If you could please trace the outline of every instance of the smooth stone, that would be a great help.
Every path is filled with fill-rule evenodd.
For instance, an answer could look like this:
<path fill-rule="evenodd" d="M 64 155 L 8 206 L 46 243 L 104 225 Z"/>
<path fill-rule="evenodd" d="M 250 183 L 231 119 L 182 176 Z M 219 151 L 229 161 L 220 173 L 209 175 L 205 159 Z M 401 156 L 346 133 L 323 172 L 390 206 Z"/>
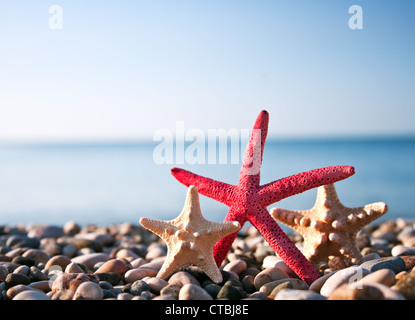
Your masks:
<path fill-rule="evenodd" d="M 64 255 L 68 257 L 69 258 L 74 258 L 72 257 L 76 256 L 78 249 L 74 246 L 71 244 L 67 244 L 63 246 L 62 251 L 62 255 Z"/>
<path fill-rule="evenodd" d="M 186 284 L 192 284 L 200 286 L 200 284 L 199 282 L 194 276 L 187 272 L 183 271 L 179 271 L 175 273 L 168 279 L 168 283 L 171 284 L 180 284 L 178 285 L 183 286 Z"/>
<path fill-rule="evenodd" d="M 62 255 L 58 255 L 50 258 L 45 265 L 45 269 L 49 269 L 53 266 L 58 266 L 62 269 L 60 270 L 65 270 L 66 267 L 71 263 L 71 259 L 70 259 L 66 256 Z"/>
<path fill-rule="evenodd" d="M 395 281 L 395 273 L 390 269 L 380 269 L 376 271 L 367 275 L 361 280 L 358 280 L 364 282 L 368 281 L 373 282 L 380 283 L 390 287 L 390 286 L 394 285 Z"/>
<path fill-rule="evenodd" d="M 247 263 L 243 260 L 239 259 L 230 262 L 223 267 L 223 270 L 226 271 L 233 272 L 239 275 L 240 274 L 247 269 Z"/>
<path fill-rule="evenodd" d="M 39 249 L 27 249 L 22 255 L 22 257 L 25 257 L 34 259 L 35 263 L 34 265 L 36 266 L 40 264 L 46 264 L 49 259 L 50 259 L 50 255 L 43 251 Z"/>
<path fill-rule="evenodd" d="M 13 273 L 17 273 L 22 274 L 28 276 L 29 276 L 30 272 L 30 268 L 26 265 L 22 265 L 20 266 L 13 271 Z"/>
<path fill-rule="evenodd" d="M 160 257 L 155 259 L 154 259 L 150 262 L 144 264 L 140 266 L 140 268 L 144 268 L 156 270 L 154 271 L 159 272 L 159 270 L 160 270 L 166 258 L 167 257 Z"/>
<path fill-rule="evenodd" d="M 367 261 L 361 264 L 360 267 L 368 270 L 372 272 L 376 271 L 380 269 L 390 269 L 396 274 L 407 269 L 404 261 L 402 258 L 398 257 L 386 257 L 380 259 Z"/>
<path fill-rule="evenodd" d="M 27 275 L 16 273 L 9 273 L 6 277 L 5 282 L 6 288 L 9 288 L 20 284 L 27 285 L 31 283 L 30 279 Z"/>
<path fill-rule="evenodd" d="M 94 265 L 99 262 L 105 262 L 109 260 L 109 258 L 108 254 L 104 253 L 91 253 L 71 258 L 72 262 L 84 264 L 89 270 L 93 270 Z"/>
<path fill-rule="evenodd" d="M 351 285 L 344 283 L 336 288 L 330 295 L 328 298 L 330 300 L 383 300 L 384 298 L 383 294 L 381 290 L 374 286 L 366 285 L 362 283 L 360 287 L 356 287 L 355 285 Z"/>
<path fill-rule="evenodd" d="M 33 280 L 31 281 L 38 281 L 49 280 L 48 276 L 41 271 L 36 267 L 32 266 L 30 269 L 30 276 Z"/>
<path fill-rule="evenodd" d="M 147 261 L 143 258 L 139 257 L 141 258 L 134 259 L 131 263 L 132 268 L 138 268 L 147 263 Z"/>
<path fill-rule="evenodd" d="M 307 290 L 309 289 L 309 286 L 303 281 L 299 279 L 289 278 L 285 279 L 283 279 L 271 282 L 267 284 L 260 288 L 260 292 L 261 291 L 265 292 L 268 295 L 274 295 L 274 296 L 281 290 L 286 289 Z"/>
<path fill-rule="evenodd" d="M 94 274 L 98 277 L 100 281 L 105 281 L 109 283 L 114 286 L 119 284 L 119 283 L 121 280 L 121 276 L 119 273 L 113 272 L 104 272 L 100 273 L 96 272 Z"/>
<path fill-rule="evenodd" d="M 182 287 L 181 285 L 177 284 L 169 284 L 162 289 L 161 288 L 160 295 L 163 296 L 171 296 L 175 299 L 177 300 L 179 295 L 180 290 Z"/>
<path fill-rule="evenodd" d="M 315 292 L 320 293 L 321 288 L 327 280 L 329 278 L 334 274 L 340 270 L 334 270 L 333 272 L 327 273 L 316 280 L 310 285 L 310 290 Z"/>
<path fill-rule="evenodd" d="M 136 295 L 142 295 L 140 294 L 144 291 L 150 291 L 150 288 L 146 282 L 141 280 L 136 280 L 136 281 L 132 283 L 130 288 L 129 291 L 131 294 Z"/>
<path fill-rule="evenodd" d="M 125 263 L 118 259 L 110 259 L 102 264 L 95 272 L 98 273 L 103 273 L 114 272 L 120 274 L 121 276 L 125 274 L 127 270 L 127 265 L 126 267 Z"/>
<path fill-rule="evenodd" d="M 14 249 L 15 248 L 19 248 L 24 247 L 36 249 L 39 248 L 40 244 L 40 239 L 36 238 L 28 237 L 24 235 L 11 235 L 7 240 L 5 245 Z"/>
<path fill-rule="evenodd" d="M 89 282 L 91 281 L 97 283 L 99 282 L 99 278 L 93 275 L 87 275 L 83 273 L 73 273 L 69 274 L 63 273 L 56 277 L 56 278 L 53 282 L 52 287 L 52 291 L 66 290 L 70 290 L 73 292 L 75 292 L 79 285 L 84 282 Z"/>
<path fill-rule="evenodd" d="M 370 252 L 372 253 L 369 253 L 363 256 L 362 263 L 373 260 L 377 260 L 382 258 L 381 257 L 378 253 L 374 252 Z"/>
<path fill-rule="evenodd" d="M 179 300 L 214 300 L 211 296 L 206 290 L 201 287 L 197 285 L 188 283 L 188 284 L 183 285 L 179 292 L 178 299 Z"/>
<path fill-rule="evenodd" d="M 405 300 L 405 298 L 402 294 L 397 291 L 392 289 L 388 286 L 383 284 L 365 280 L 366 279 L 363 279 L 358 282 L 354 283 L 353 286 L 359 288 L 362 286 L 370 286 L 378 288 L 382 293 L 384 298 L 384 300 Z"/>
<path fill-rule="evenodd" d="M 410 255 L 415 255 L 415 247 L 411 247 L 402 245 L 397 245 L 393 247 L 391 252 L 392 256 Z"/>
<path fill-rule="evenodd" d="M 63 226 L 63 230 L 65 234 L 72 236 L 73 236 L 81 231 L 81 228 L 76 222 L 72 221 L 67 221 Z"/>
<path fill-rule="evenodd" d="M 13 300 L 51 300 L 51 298 L 44 293 L 44 292 L 36 290 L 26 290 L 19 293 L 15 296 L 14 296 Z"/>
<path fill-rule="evenodd" d="M 13 258 L 11 262 L 14 263 L 27 266 L 30 267 L 35 265 L 35 260 L 31 258 L 28 257 L 18 256 L 14 258 Z"/>
<path fill-rule="evenodd" d="M 72 300 L 74 295 L 74 291 L 67 289 L 63 290 L 60 290 L 55 292 L 53 291 L 49 292 L 48 294 L 52 300 L 63 300 L 67 301 L 68 300 Z"/>
<path fill-rule="evenodd" d="M 101 242 L 94 240 L 87 239 L 83 239 L 71 238 L 72 239 L 68 239 L 68 243 L 66 244 L 70 244 L 72 245 L 76 248 L 81 251 L 86 249 L 91 250 L 94 252 L 102 252 L 103 250 L 103 246 Z"/>
<path fill-rule="evenodd" d="M 245 298 L 246 294 L 242 288 L 241 287 L 232 285 L 227 283 L 220 290 L 217 295 L 217 299 L 239 300 Z"/>
<path fill-rule="evenodd" d="M 283 279 L 288 278 L 288 276 L 285 272 L 278 268 L 274 267 L 270 268 L 265 269 L 256 275 L 254 279 L 254 284 L 257 290 L 258 290 L 265 284 L 269 282 L 270 282 Z"/>
<path fill-rule="evenodd" d="M 216 299 L 218 294 L 222 287 L 214 283 L 211 283 L 206 285 L 205 284 L 204 288 L 210 295 L 213 299 Z"/>
<path fill-rule="evenodd" d="M 242 300 L 248 299 L 253 300 L 267 300 L 268 298 L 268 296 L 263 292 L 257 291 L 249 295 L 249 297 Z"/>
<path fill-rule="evenodd" d="M 64 235 L 64 232 L 62 228 L 57 226 L 44 226 L 40 225 L 38 226 L 34 226 L 28 231 L 27 236 L 30 237 L 34 238 L 33 237 L 41 239 L 46 238 L 51 238 L 56 239 Z"/>
<path fill-rule="evenodd" d="M 113 243 L 113 239 L 111 235 L 103 233 L 97 232 L 90 232 L 88 233 L 79 233 L 75 235 L 75 238 L 78 239 L 82 239 L 95 241 L 99 242 L 104 246 L 109 246 Z"/>
<path fill-rule="evenodd" d="M 244 291 L 250 294 L 251 293 L 255 292 L 257 290 L 254 283 L 254 277 L 251 275 L 246 275 L 241 281 Z"/>
<path fill-rule="evenodd" d="M 6 267 L 2 265 L 0 265 L 0 282 L 6 281 L 5 280 L 8 274 L 8 271 Z"/>
<path fill-rule="evenodd" d="M 324 296 L 329 297 L 334 290 L 341 285 L 347 282 L 350 282 L 351 279 L 357 281 L 365 276 L 371 272 L 359 266 L 352 266 L 347 268 L 340 270 L 333 274 L 327 279 L 323 285 L 320 290 L 320 294 Z"/>
<path fill-rule="evenodd" d="M 155 269 L 144 268 L 140 267 L 141 268 L 133 269 L 129 270 L 125 273 L 124 278 L 127 283 L 131 283 L 135 281 L 140 280 L 146 277 L 151 276 L 149 277 L 154 277 L 157 275 L 157 271 L 153 270 Z"/>
<path fill-rule="evenodd" d="M 77 264 L 73 262 L 70 262 L 66 267 L 64 272 L 67 273 L 84 273 L 83 269 Z"/>
<path fill-rule="evenodd" d="M 18 294 L 21 292 L 28 290 L 35 290 L 30 287 L 27 285 L 19 284 L 7 289 L 7 290 L 5 294 L 6 297 L 11 300 Z"/>
<path fill-rule="evenodd" d="M 121 248 L 123 249 L 118 250 L 115 257 L 118 259 L 127 259 L 132 261 L 140 257 L 135 253 L 135 252 L 131 250 L 126 248 Z"/>
<path fill-rule="evenodd" d="M 76 290 L 74 295 L 73 300 L 100 300 L 104 297 L 104 293 L 102 289 L 98 284 L 94 282 L 88 281 L 89 282 L 84 282 L 80 284 Z"/>
<path fill-rule="evenodd" d="M 168 282 L 162 279 L 155 277 L 151 277 L 145 280 L 144 280 L 148 285 L 150 288 L 151 292 L 155 293 L 156 295 L 160 295 L 160 291 L 166 286 L 168 285 Z"/>
<path fill-rule="evenodd" d="M 400 278 L 397 282 L 394 287 L 394 288 L 402 294 L 406 299 L 411 300 L 415 300 L 415 271 L 413 271 Z"/>
<path fill-rule="evenodd" d="M 51 291 L 50 282 L 47 280 L 43 280 L 41 281 L 33 282 L 28 285 L 31 288 L 36 289 L 42 291 L 46 293 L 50 291 Z"/>
<path fill-rule="evenodd" d="M 409 256 L 400 256 L 404 261 L 406 266 L 406 270 L 409 271 L 411 271 L 415 266 L 415 256 L 411 255 Z"/>
<path fill-rule="evenodd" d="M 271 268 L 277 267 L 276 266 L 276 264 L 283 260 L 278 256 L 272 255 L 268 255 L 270 256 L 267 256 L 263 259 L 262 266 L 264 269 Z"/>
<path fill-rule="evenodd" d="M 293 289 L 287 288 L 283 288 L 285 289 L 282 289 L 275 295 L 274 300 L 326 300 L 327 298 L 317 293 L 310 290 Z"/>
<path fill-rule="evenodd" d="M 135 296 L 130 293 L 125 292 L 117 295 L 117 300 L 130 300 Z"/>

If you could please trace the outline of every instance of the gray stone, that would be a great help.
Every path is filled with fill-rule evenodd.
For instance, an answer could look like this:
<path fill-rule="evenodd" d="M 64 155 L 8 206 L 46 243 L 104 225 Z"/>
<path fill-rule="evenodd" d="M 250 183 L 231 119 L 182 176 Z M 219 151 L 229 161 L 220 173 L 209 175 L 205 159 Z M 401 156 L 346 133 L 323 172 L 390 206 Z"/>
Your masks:
<path fill-rule="evenodd" d="M 186 284 L 180 289 L 179 293 L 178 300 L 213 300 L 213 299 L 209 293 L 204 289 L 197 285 L 193 284 Z"/>
<path fill-rule="evenodd" d="M 280 290 L 276 295 L 274 299 L 275 300 L 326 300 L 327 298 L 317 293 L 310 290 L 306 290 L 292 289 L 287 288 Z"/>
<path fill-rule="evenodd" d="M 150 291 L 150 288 L 146 282 L 141 280 L 134 281 L 131 285 L 129 292 L 134 295 L 139 295 L 144 291 Z"/>
<path fill-rule="evenodd" d="M 368 270 L 372 272 L 382 269 L 388 269 L 392 270 L 395 274 L 397 274 L 402 271 L 405 271 L 406 269 L 405 261 L 402 258 L 398 257 L 388 257 L 384 258 L 367 261 L 359 265 L 363 268 Z"/>

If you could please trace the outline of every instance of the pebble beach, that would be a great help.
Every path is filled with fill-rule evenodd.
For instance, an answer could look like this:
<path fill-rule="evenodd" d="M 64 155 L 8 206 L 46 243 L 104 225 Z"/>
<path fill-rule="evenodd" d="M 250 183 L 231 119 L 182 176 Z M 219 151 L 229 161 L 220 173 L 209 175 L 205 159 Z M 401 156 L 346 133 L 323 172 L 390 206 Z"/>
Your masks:
<path fill-rule="evenodd" d="M 161 239 L 138 224 L 126 223 L 106 226 L 90 225 L 81 226 L 71 220 L 61 226 L 43 225 L 32 225 L 0 226 L 0 300 L 233 300 L 415 300 L 415 221 L 398 218 L 368 225 L 357 234 L 357 242 L 364 259 L 357 265 L 335 256 L 315 266 L 321 277 L 309 285 L 302 281 L 271 248 L 254 227 L 248 227 L 241 231 L 220 268 L 223 278 L 222 283 L 215 284 L 195 266 L 184 266 L 166 280 L 156 277 L 166 257 L 167 247 Z M 289 237 L 301 250 L 303 239 L 299 234 L 292 232 Z"/>

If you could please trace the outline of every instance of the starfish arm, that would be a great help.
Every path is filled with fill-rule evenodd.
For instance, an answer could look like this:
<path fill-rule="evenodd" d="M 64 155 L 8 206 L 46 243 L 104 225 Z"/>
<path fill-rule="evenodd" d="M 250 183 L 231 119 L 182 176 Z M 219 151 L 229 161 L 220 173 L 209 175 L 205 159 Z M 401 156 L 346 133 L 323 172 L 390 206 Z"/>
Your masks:
<path fill-rule="evenodd" d="M 271 217 L 265 208 L 261 208 L 261 210 L 255 214 L 249 215 L 249 220 L 257 229 L 272 248 L 285 262 L 299 277 L 309 285 L 320 277 L 313 265 L 309 262 L 301 252 Z"/>
<path fill-rule="evenodd" d="M 199 193 L 206 196 L 214 199 L 229 206 L 231 203 L 230 199 L 233 192 L 234 186 L 192 173 L 192 172 L 178 168 L 172 168 L 171 173 L 177 180 L 188 187 L 191 185 L 195 185 Z"/>
<path fill-rule="evenodd" d="M 308 190 L 319 186 L 333 183 L 347 178 L 354 174 L 354 167 L 348 166 L 332 166 L 312 170 L 294 175 L 289 177 L 283 178 L 267 184 L 260 187 L 259 196 L 260 194 L 262 202 L 265 207 L 269 205 L 285 198 Z"/>
<path fill-rule="evenodd" d="M 263 152 L 266 139 L 268 131 L 269 115 L 267 111 L 262 110 L 258 116 L 256 120 L 247 146 L 244 155 L 241 171 L 241 176 L 243 177 L 248 176 L 252 180 L 257 180 L 259 183 L 259 177 L 260 169 L 262 162 Z"/>
<path fill-rule="evenodd" d="M 174 231 L 178 228 L 176 228 L 166 221 L 165 221 L 142 217 L 140 220 L 140 223 L 143 227 L 152 232 L 164 240 L 172 233 L 174 233 Z"/>
<path fill-rule="evenodd" d="M 386 203 L 382 202 L 378 202 L 370 204 L 363 206 L 365 207 L 352 209 L 355 212 L 349 215 L 347 218 L 349 221 L 354 222 L 357 228 L 362 228 L 378 218 L 386 213 L 388 210 Z"/>
<path fill-rule="evenodd" d="M 301 219 L 306 219 L 302 213 L 302 211 L 293 210 L 289 210 L 280 208 L 272 208 L 270 211 L 270 215 L 276 220 L 290 227 L 290 228 L 297 229 L 297 227 L 300 223 Z"/>

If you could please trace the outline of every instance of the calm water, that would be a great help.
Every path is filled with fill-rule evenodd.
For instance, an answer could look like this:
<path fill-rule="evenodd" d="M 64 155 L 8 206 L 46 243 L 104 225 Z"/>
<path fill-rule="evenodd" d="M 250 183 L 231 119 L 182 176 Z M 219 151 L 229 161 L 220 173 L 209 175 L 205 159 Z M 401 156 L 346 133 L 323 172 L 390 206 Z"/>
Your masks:
<path fill-rule="evenodd" d="M 187 189 L 170 175 L 171 164 L 158 165 L 153 160 L 153 152 L 156 142 L 131 144 L 67 145 L 0 145 L 0 224 L 34 223 L 49 224 L 62 224 L 71 219 L 81 224 L 90 223 L 103 224 L 128 222 L 137 223 L 142 216 L 166 219 L 174 218 L 181 212 Z M 265 146 L 261 177 L 262 184 L 303 171 L 331 165 L 354 165 L 356 170 L 356 175 L 336 184 L 337 191 L 344 205 L 351 207 L 381 201 L 388 203 L 389 211 L 383 219 L 399 217 L 415 219 L 415 172 L 413 168 L 415 157 L 415 138 L 348 140 L 273 141 L 268 139 Z M 240 168 L 239 164 L 198 165 L 176 165 L 193 172 L 233 184 L 237 183 Z M 314 205 L 316 189 L 283 200 L 271 207 L 276 206 L 292 209 L 309 209 Z M 227 207 L 208 198 L 200 196 L 202 211 L 207 220 L 222 221 L 227 212 Z"/>

